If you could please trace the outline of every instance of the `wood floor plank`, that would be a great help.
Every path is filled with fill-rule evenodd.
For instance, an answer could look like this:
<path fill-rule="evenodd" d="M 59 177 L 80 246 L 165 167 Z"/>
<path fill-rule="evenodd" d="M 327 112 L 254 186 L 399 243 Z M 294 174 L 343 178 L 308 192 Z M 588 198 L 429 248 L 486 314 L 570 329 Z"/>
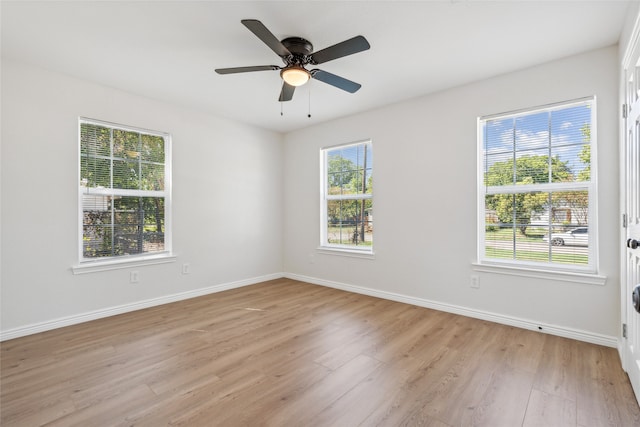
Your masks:
<path fill-rule="evenodd" d="M 457 427 L 470 425 L 513 426 L 631 426 L 640 425 L 640 411 L 625 373 L 621 369 L 616 350 L 466 317 L 286 279 L 276 280 L 76 325 L 0 343 L 0 423 L 3 427 L 60 426 L 340 426 L 414 426 Z"/>
<path fill-rule="evenodd" d="M 225 399 L 236 396 L 244 390 L 251 389 L 257 385 L 268 382 L 268 377 L 259 372 L 247 370 L 237 370 L 214 382 L 204 382 L 196 384 L 190 384 L 184 388 L 166 393 L 157 397 L 151 404 L 143 405 L 132 409 L 122 416 L 124 425 L 131 426 L 146 426 L 153 427 L 184 423 L 205 413 L 212 408 L 220 408 Z M 215 422 L 208 425 L 216 425 Z"/>
<path fill-rule="evenodd" d="M 243 395 L 264 383 L 269 381 L 269 377 L 259 372 L 247 370 L 232 371 L 227 377 L 222 378 L 219 384 L 221 386 L 215 388 L 215 394 L 207 397 L 206 399 L 198 399 L 188 411 L 181 407 L 176 409 L 168 418 L 169 424 L 175 426 L 182 426 L 205 425 L 214 423 L 231 412 L 236 417 L 243 412 L 244 404 Z"/>
<path fill-rule="evenodd" d="M 577 425 L 576 406 L 576 402 L 535 389 L 533 389 L 530 396 L 524 421 L 522 427 L 541 427 L 545 426 L 566 427 L 574 427 Z"/>
<path fill-rule="evenodd" d="M 155 400 L 156 396 L 145 384 L 141 384 L 132 388 L 119 391 L 99 401 L 92 405 L 79 410 L 74 411 L 45 424 L 50 427 L 68 427 L 96 425 L 113 425 L 119 417 L 113 414 L 125 414 L 132 409 L 142 405 L 146 405 Z"/>
<path fill-rule="evenodd" d="M 626 375 L 621 372 L 619 360 L 615 349 L 589 345 L 585 343 L 574 342 L 578 352 L 581 356 L 577 361 L 580 392 L 577 396 L 577 417 L 578 425 L 585 426 L 593 425 L 614 426 L 640 425 L 640 415 L 630 403 L 623 397 L 629 394 L 630 384 Z"/>
<path fill-rule="evenodd" d="M 482 399 L 473 412 L 471 424 L 477 426 L 521 426 L 524 420 L 533 381 L 534 372 L 511 368 L 506 365 L 502 368 L 495 371 Z"/>
<path fill-rule="evenodd" d="M 359 355 L 296 396 L 293 396 L 288 405 L 276 413 L 263 415 L 265 422 L 271 425 L 313 425 L 317 415 L 362 381 L 382 363 L 377 360 L 365 355 Z"/>
<path fill-rule="evenodd" d="M 507 340 L 507 349 L 504 362 L 511 367 L 532 372 L 538 372 L 546 339 L 548 335 L 539 333 L 532 331 L 515 328 L 511 328 L 507 333 L 506 342 Z"/>
<path fill-rule="evenodd" d="M 266 425 L 269 419 L 277 414 L 286 412 L 288 407 L 294 399 L 328 376 L 332 371 L 323 366 L 313 363 L 305 363 L 292 366 L 287 370 L 275 375 L 271 375 L 268 381 L 248 391 L 241 396 L 244 406 L 242 411 L 228 411 L 217 419 L 220 425 L 243 425 L 247 426 Z"/>
<path fill-rule="evenodd" d="M 539 361 L 533 386 L 538 390 L 570 400 L 576 401 L 580 378 L 578 367 L 578 361 L 584 356 L 579 353 L 576 341 L 570 340 L 560 337 L 549 335 L 545 335 L 544 343 L 542 347 L 542 353 Z"/>
<path fill-rule="evenodd" d="M 405 355 L 382 365 L 330 406 L 324 409 L 316 420 L 318 425 L 332 426 L 341 424 L 348 425 L 395 425 L 401 423 L 409 409 L 415 406 L 423 390 L 422 387 L 426 387 L 444 371 L 445 361 L 450 350 L 445 347 L 441 347 L 432 353 L 432 357 L 416 358 Z"/>
<path fill-rule="evenodd" d="M 447 369 L 430 389 L 428 389 L 410 412 L 410 418 L 418 418 L 426 416 L 436 418 L 450 425 L 461 425 L 472 418 L 473 412 L 480 402 L 492 379 L 494 371 L 503 365 L 505 342 L 507 328 L 485 322 L 476 322 L 474 326 L 475 334 L 469 336 L 465 345 L 454 344 L 451 348 L 451 353 L 445 360 Z M 458 323 L 458 327 L 466 330 L 468 322 L 473 323 L 472 319 L 461 319 Z M 451 345 L 452 340 L 447 341 Z"/>

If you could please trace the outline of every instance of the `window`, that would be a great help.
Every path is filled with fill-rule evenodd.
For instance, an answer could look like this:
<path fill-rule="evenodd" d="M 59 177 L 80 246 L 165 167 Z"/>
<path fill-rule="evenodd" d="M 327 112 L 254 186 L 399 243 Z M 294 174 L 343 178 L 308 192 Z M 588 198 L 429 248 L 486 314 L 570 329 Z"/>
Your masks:
<path fill-rule="evenodd" d="M 372 148 L 371 141 L 356 143 L 332 147 L 321 150 L 322 167 L 321 234 L 321 247 L 328 248 L 352 250 L 366 252 L 372 252 L 373 242 L 373 213 L 372 198 L 373 194 L 372 167 Z"/>
<path fill-rule="evenodd" d="M 480 164 L 479 191 L 479 263 L 490 263 L 596 273 L 596 238 L 597 233 L 595 217 L 596 184 L 595 165 L 595 101 L 591 98 L 526 111 L 479 118 L 479 159 Z"/>
<path fill-rule="evenodd" d="M 94 120 L 79 119 L 80 145 L 80 222 L 81 228 L 80 261 L 112 260 L 116 258 L 170 253 L 170 228 L 169 224 L 170 198 L 169 184 L 170 172 L 169 162 L 170 138 L 167 134 L 111 124 Z"/>

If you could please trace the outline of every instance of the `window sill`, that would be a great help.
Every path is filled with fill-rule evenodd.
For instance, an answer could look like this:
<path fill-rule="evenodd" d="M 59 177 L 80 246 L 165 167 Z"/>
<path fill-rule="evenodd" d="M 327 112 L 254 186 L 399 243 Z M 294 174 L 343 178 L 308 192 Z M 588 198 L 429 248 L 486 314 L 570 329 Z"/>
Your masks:
<path fill-rule="evenodd" d="M 375 253 L 372 251 L 367 251 L 354 249 L 335 247 L 330 247 L 322 246 L 317 248 L 317 252 L 320 254 L 331 255 L 343 256 L 347 257 L 367 259 L 375 259 Z"/>
<path fill-rule="evenodd" d="M 129 257 L 121 259 L 86 261 L 79 264 L 71 268 L 74 275 L 113 270 L 150 265 L 175 262 L 177 257 L 169 254 L 159 254 L 157 255 L 150 255 L 138 257 Z"/>
<path fill-rule="evenodd" d="M 472 263 L 472 268 L 475 271 L 534 278 L 550 280 L 571 282 L 592 285 L 597 285 L 604 286 L 608 277 L 596 274 L 588 273 L 560 271 L 547 270 L 531 268 L 488 264 Z"/>

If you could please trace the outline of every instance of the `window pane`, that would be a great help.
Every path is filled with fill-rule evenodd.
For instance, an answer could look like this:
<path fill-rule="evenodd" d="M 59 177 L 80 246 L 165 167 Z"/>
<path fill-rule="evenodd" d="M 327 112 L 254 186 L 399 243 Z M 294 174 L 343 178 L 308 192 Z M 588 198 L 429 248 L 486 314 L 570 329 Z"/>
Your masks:
<path fill-rule="evenodd" d="M 109 188 L 111 187 L 110 180 L 110 173 L 111 163 L 109 159 L 98 158 L 85 156 L 81 156 L 81 185 L 88 187 L 98 187 Z"/>
<path fill-rule="evenodd" d="M 545 183 L 549 183 L 549 168 L 550 170 L 548 150 L 528 150 L 526 155 L 520 156 L 516 159 L 516 174 L 514 184 L 524 184 Z"/>
<path fill-rule="evenodd" d="M 588 265 L 588 191 L 571 191 L 569 192 L 506 194 L 491 195 L 485 197 L 485 256 L 493 258 L 501 258 L 537 262 L 546 262 L 584 265 Z"/>
<path fill-rule="evenodd" d="M 499 154 L 507 152 L 509 153 L 513 151 L 514 137 L 514 118 L 503 118 L 505 119 L 489 120 L 484 124 L 484 148 L 487 155 Z"/>
<path fill-rule="evenodd" d="M 485 248 L 485 256 L 492 258 L 514 259 L 514 254 L 513 229 L 507 224 L 499 224 L 489 223 L 486 225 Z"/>
<path fill-rule="evenodd" d="M 113 188 L 124 189 L 140 189 L 139 168 L 139 162 L 127 160 L 126 161 L 118 160 L 113 160 Z"/>
<path fill-rule="evenodd" d="M 144 197 L 140 198 L 134 197 L 121 197 L 116 200 L 114 212 L 114 240 L 116 249 L 124 254 L 134 254 L 160 251 L 164 250 L 164 200 L 160 198 Z"/>
<path fill-rule="evenodd" d="M 588 143 L 591 138 L 591 108 L 588 103 L 557 110 L 551 111 L 550 116 L 550 121 L 552 132 L 552 146 Z"/>
<path fill-rule="evenodd" d="M 110 196 L 87 195 L 85 193 L 82 197 L 83 219 L 83 257 L 99 257 L 112 255 L 112 211 L 111 213 L 112 200 Z"/>
<path fill-rule="evenodd" d="M 590 144 L 577 144 L 575 145 L 568 145 L 556 147 L 552 147 L 551 152 L 554 159 L 561 165 L 565 172 L 554 175 L 554 182 L 579 181 L 585 182 L 590 181 Z"/>
<path fill-rule="evenodd" d="M 141 166 L 142 173 L 141 184 L 141 189 L 144 190 L 156 191 L 160 191 L 164 190 L 164 165 L 159 164 L 155 164 L 143 163 Z"/>
<path fill-rule="evenodd" d="M 506 153 L 502 152 L 502 153 L 487 155 L 485 159 L 485 186 L 495 186 L 510 185 L 514 184 L 515 177 L 514 174 L 514 170 L 513 153 L 510 152 Z"/>
<path fill-rule="evenodd" d="M 589 230 L 588 223 L 588 191 L 567 191 L 565 192 L 556 192 L 551 194 L 551 214 L 549 230 L 543 239 L 550 245 L 550 251 L 553 257 L 553 261 L 565 264 L 588 265 Z"/>
<path fill-rule="evenodd" d="M 140 158 L 144 161 L 149 161 L 159 163 L 164 163 L 165 156 L 164 149 L 164 138 L 160 136 L 149 135 L 147 134 L 141 134 L 141 151 L 142 157 Z"/>
<path fill-rule="evenodd" d="M 80 131 L 81 149 L 81 154 L 93 156 L 110 156 L 110 142 L 111 138 L 110 129 L 102 126 L 86 123 L 82 123 Z"/>
<path fill-rule="evenodd" d="M 109 128 L 104 127 L 92 124 L 82 123 L 80 130 L 80 143 L 81 185 L 85 187 L 102 187 L 106 188 L 110 187 L 110 169 L 111 133 Z"/>
<path fill-rule="evenodd" d="M 521 153 L 533 150 L 545 149 L 549 144 L 549 112 L 541 112 L 519 117 L 515 119 L 515 132 L 514 130 L 516 151 Z"/>
<path fill-rule="evenodd" d="M 135 159 L 140 157 L 140 134 L 136 132 L 125 131 L 120 129 L 113 129 L 113 153 L 114 157 Z"/>
<path fill-rule="evenodd" d="M 83 195 L 83 253 L 85 258 L 127 255 L 164 251 L 164 199 L 149 197 L 119 197 Z"/>
<path fill-rule="evenodd" d="M 83 225 L 83 256 L 86 258 L 93 258 L 109 256 L 113 256 L 112 239 L 112 227 L 108 225 L 107 226 L 97 225 Z"/>
<path fill-rule="evenodd" d="M 327 204 L 327 243 L 332 244 L 367 246 L 371 246 L 373 237 L 373 214 L 371 208 L 372 204 L 371 200 L 329 200 Z"/>
<path fill-rule="evenodd" d="M 328 190 L 329 194 L 341 194 L 345 195 L 358 194 L 362 194 L 367 192 L 368 179 L 370 182 L 371 172 L 371 151 L 368 144 L 360 144 L 352 146 L 338 148 L 327 151 L 327 168 Z"/>

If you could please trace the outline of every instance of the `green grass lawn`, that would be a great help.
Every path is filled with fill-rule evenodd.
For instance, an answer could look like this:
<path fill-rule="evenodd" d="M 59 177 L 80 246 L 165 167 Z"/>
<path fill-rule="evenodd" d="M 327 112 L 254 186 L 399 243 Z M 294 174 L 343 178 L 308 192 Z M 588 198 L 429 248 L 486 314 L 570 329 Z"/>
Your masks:
<path fill-rule="evenodd" d="M 527 236 L 523 235 L 519 230 L 516 230 L 516 241 L 522 241 L 541 242 L 546 230 L 539 228 L 528 227 L 527 230 Z M 487 231 L 485 235 L 486 240 L 509 240 L 509 241 L 513 239 L 513 229 L 509 228 L 505 228 L 503 229 L 499 229 L 496 231 Z"/>
<path fill-rule="evenodd" d="M 552 252 L 552 258 L 551 262 L 558 263 L 585 265 L 588 265 L 588 256 L 579 254 L 565 254 Z M 526 251 L 518 250 L 515 259 L 525 261 L 549 262 L 549 256 L 548 252 L 536 251 Z M 486 247 L 485 250 L 485 255 L 491 258 L 514 259 L 513 250 L 505 249 L 501 249 Z"/>

